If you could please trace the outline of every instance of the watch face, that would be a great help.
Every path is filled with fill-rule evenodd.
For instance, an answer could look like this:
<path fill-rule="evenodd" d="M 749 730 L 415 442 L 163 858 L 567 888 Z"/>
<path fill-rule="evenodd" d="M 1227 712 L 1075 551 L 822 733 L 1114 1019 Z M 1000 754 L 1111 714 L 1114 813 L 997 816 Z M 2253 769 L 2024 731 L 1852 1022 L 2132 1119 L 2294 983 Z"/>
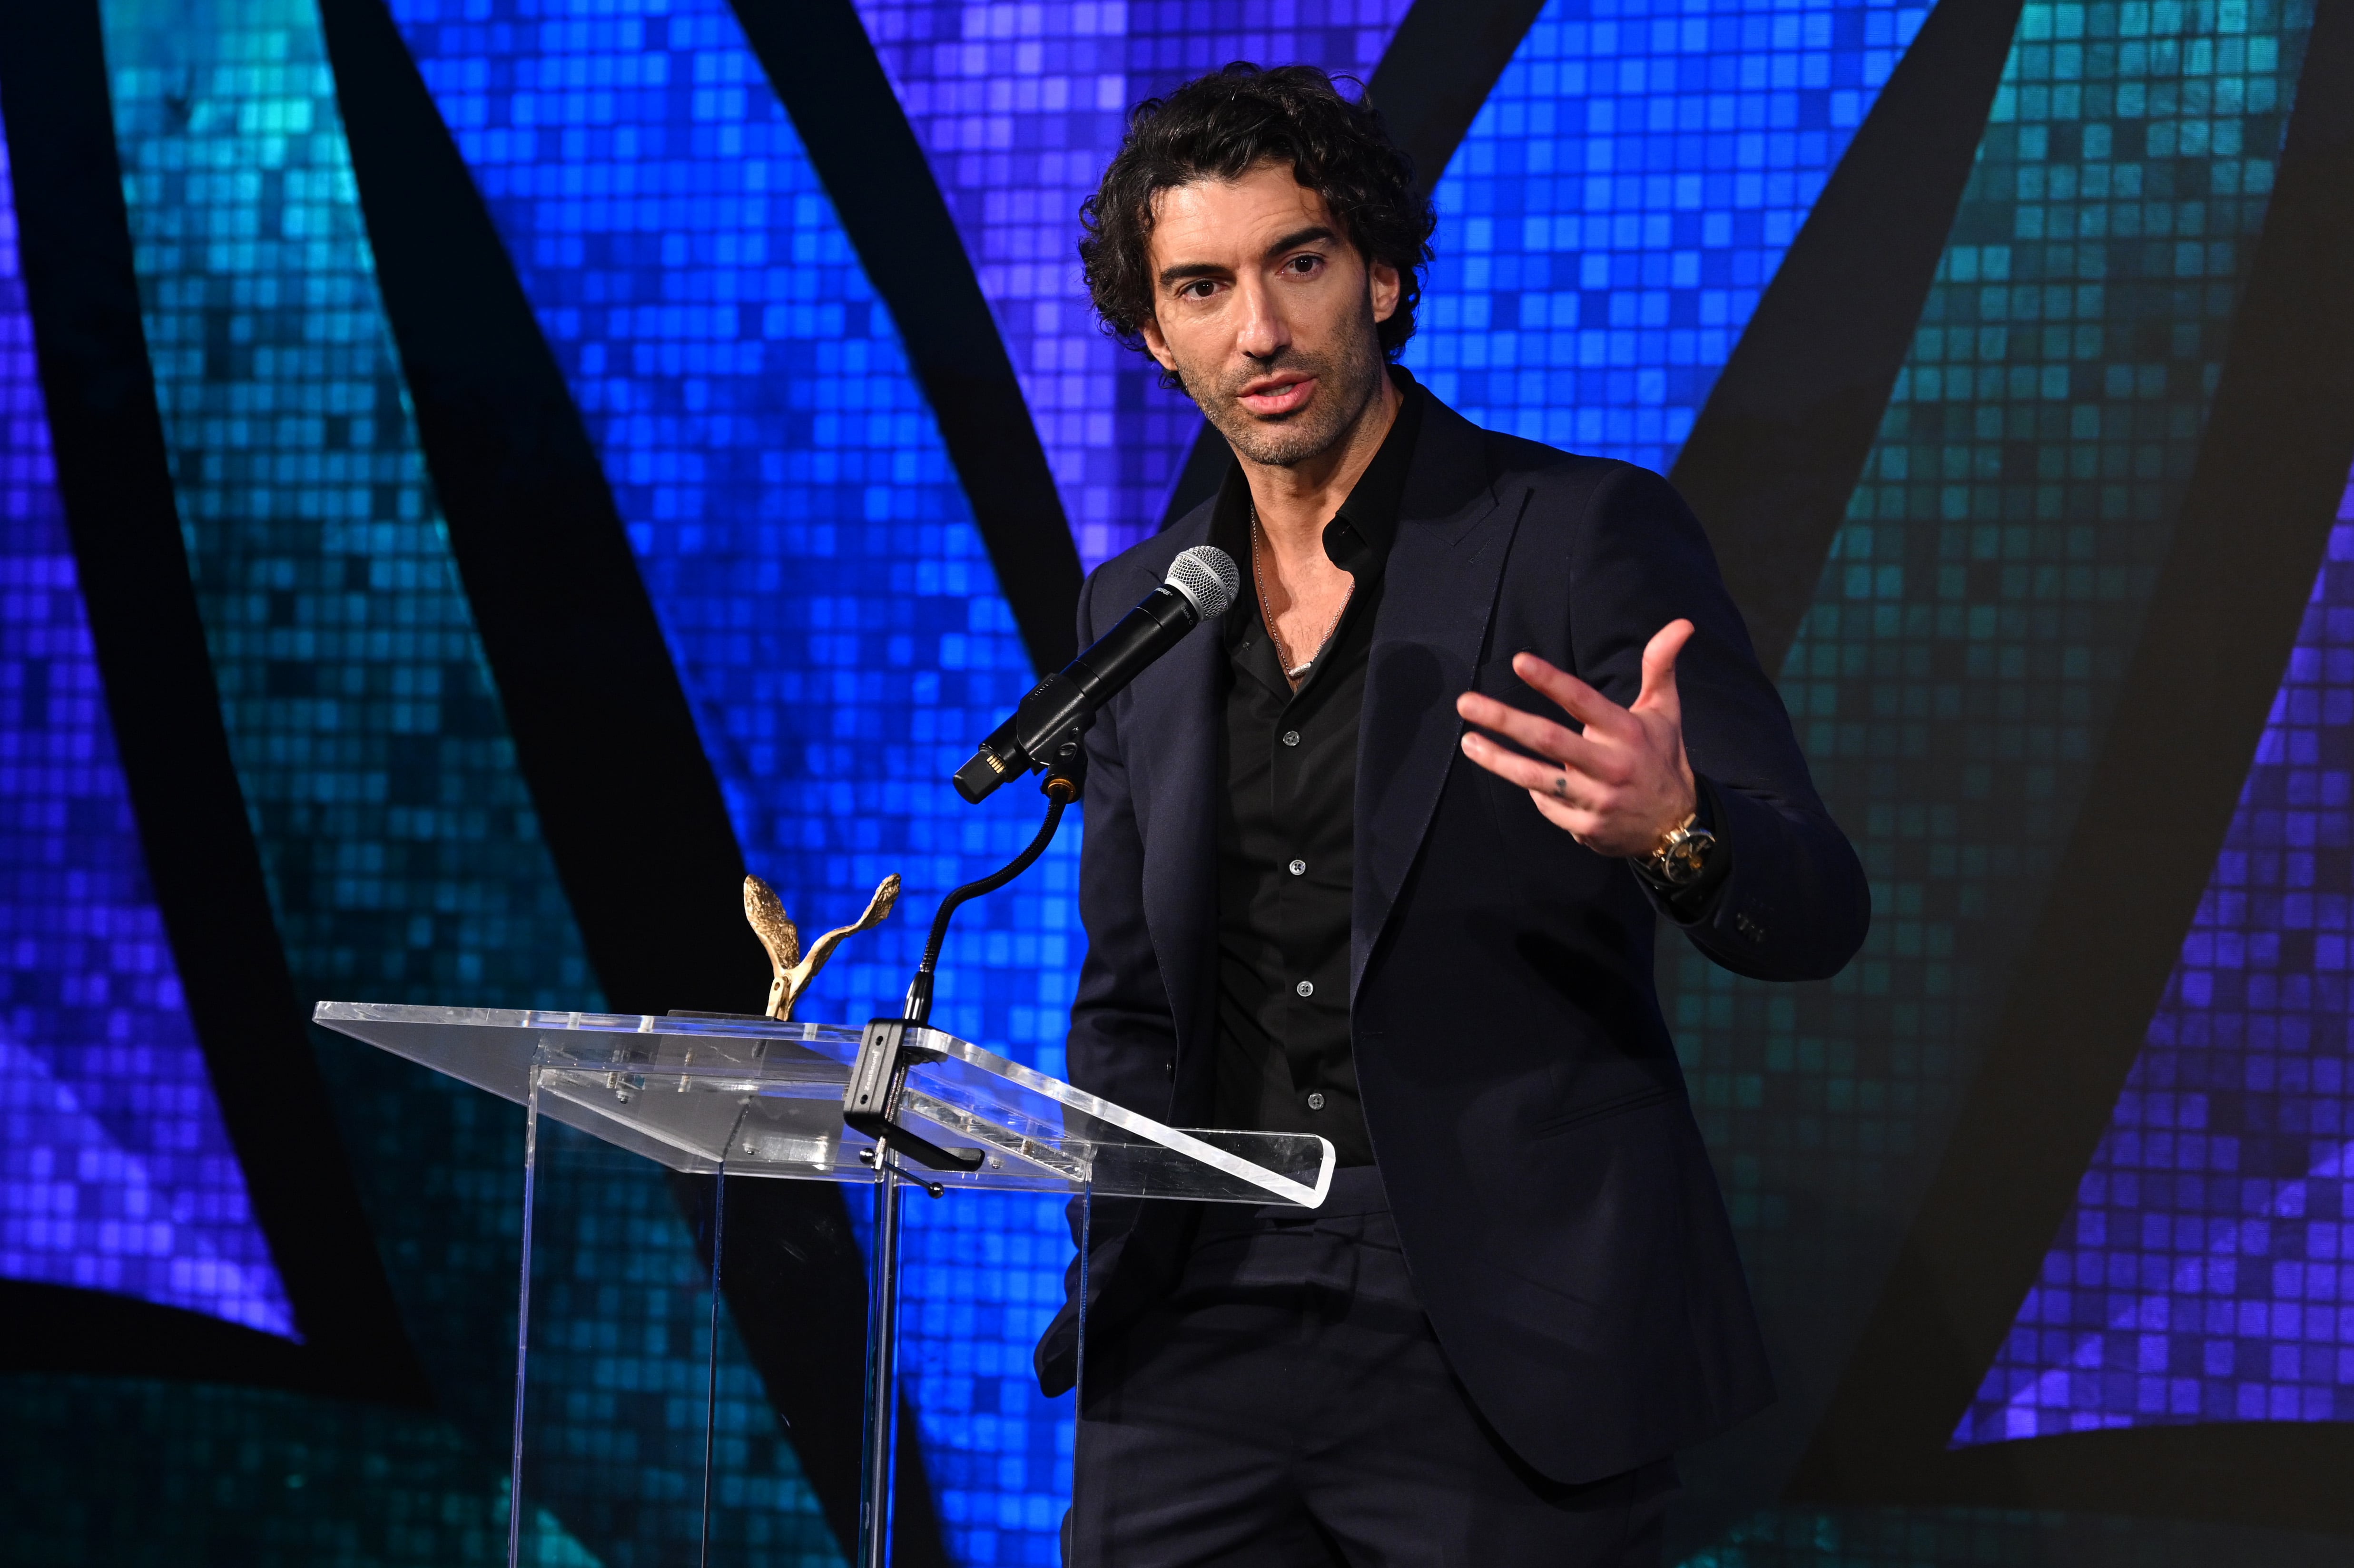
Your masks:
<path fill-rule="evenodd" d="M 1687 885 L 1698 880 L 1704 871 L 1708 853 L 1714 842 L 1712 834 L 1702 831 L 1693 832 L 1669 847 L 1662 858 L 1661 874 L 1667 881 L 1675 885 Z"/>

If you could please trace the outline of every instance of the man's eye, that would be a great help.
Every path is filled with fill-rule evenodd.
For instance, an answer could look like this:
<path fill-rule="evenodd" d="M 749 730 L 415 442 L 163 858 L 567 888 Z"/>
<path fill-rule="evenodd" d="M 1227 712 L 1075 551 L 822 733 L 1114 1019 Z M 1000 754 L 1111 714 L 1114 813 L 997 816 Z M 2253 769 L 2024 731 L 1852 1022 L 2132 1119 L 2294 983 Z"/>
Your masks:
<path fill-rule="evenodd" d="M 1178 292 L 1181 298 L 1198 301 L 1209 298 L 1215 286 L 1208 280 L 1199 280 L 1182 286 Z"/>
<path fill-rule="evenodd" d="M 1293 257 L 1286 264 L 1287 268 L 1298 275 L 1306 275 L 1312 272 L 1321 265 L 1322 258 L 1310 254 Z"/>

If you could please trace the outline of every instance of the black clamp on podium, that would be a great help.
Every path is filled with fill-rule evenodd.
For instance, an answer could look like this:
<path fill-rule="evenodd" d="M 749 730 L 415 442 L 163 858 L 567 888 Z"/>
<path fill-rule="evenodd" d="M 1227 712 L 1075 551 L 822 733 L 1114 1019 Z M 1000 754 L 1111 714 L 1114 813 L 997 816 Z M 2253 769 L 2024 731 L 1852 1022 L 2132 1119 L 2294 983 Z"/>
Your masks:
<path fill-rule="evenodd" d="M 909 1030 L 923 1028 L 907 1019 L 884 1017 L 871 1020 L 863 1033 L 845 1096 L 843 1119 L 846 1126 L 873 1139 L 878 1152 L 886 1147 L 933 1171 L 970 1171 L 981 1168 L 984 1156 L 981 1149 L 944 1149 L 894 1120 L 907 1072 L 916 1065 L 942 1059 L 937 1050 L 907 1043 Z M 941 1187 L 917 1180 L 935 1197 L 941 1195 Z"/>

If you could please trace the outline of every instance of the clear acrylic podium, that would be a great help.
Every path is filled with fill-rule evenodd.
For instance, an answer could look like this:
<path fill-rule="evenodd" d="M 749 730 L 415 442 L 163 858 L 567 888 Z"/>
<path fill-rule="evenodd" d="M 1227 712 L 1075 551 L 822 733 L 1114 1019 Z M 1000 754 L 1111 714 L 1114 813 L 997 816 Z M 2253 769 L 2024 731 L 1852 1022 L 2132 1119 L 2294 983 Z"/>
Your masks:
<path fill-rule="evenodd" d="M 607 1015 L 321 1001 L 315 1022 L 525 1107 L 525 1200 L 509 1542 L 510 1568 L 518 1562 L 523 1500 L 524 1405 L 530 1351 L 533 1191 L 539 1166 L 539 1119 L 546 1118 L 677 1172 L 858 1183 L 875 1187 L 864 1445 L 864 1485 L 856 1568 L 884 1568 L 889 1538 L 902 1188 L 918 1183 L 938 1194 L 967 1190 L 1320 1206 L 1332 1175 L 1333 1148 L 1315 1135 L 1173 1129 L 952 1036 L 916 1025 L 905 1030 L 906 1075 L 878 1170 L 875 1139 L 844 1123 L 864 1034 L 842 1026 L 735 1017 Z M 969 1169 L 931 1169 L 911 1162 L 909 1149 L 921 1144 Z"/>

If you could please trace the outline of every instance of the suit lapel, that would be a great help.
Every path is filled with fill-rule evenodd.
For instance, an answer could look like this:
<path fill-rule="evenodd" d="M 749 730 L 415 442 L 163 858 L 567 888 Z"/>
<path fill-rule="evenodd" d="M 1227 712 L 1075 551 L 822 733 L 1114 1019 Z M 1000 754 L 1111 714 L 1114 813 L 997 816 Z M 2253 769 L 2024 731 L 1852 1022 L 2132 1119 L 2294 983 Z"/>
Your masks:
<path fill-rule="evenodd" d="M 1225 642 L 1214 625 L 1199 629 L 1140 674 L 1130 689 L 1129 722 L 1150 729 L 1148 744 L 1130 745 L 1131 789 L 1143 850 L 1142 890 L 1147 927 L 1169 996 L 1181 1054 L 1189 1054 L 1201 1041 L 1203 991 L 1215 912 L 1215 821 L 1213 812 L 1221 756 L 1218 667 L 1225 655 Z M 1206 538 L 1209 508 L 1170 530 L 1187 546 Z"/>
<path fill-rule="evenodd" d="M 1499 579 L 1526 493 L 1499 496 L 1489 475 L 1483 432 L 1432 397 L 1427 405 L 1384 578 L 1384 597 L 1371 650 L 1359 736 L 1351 985 L 1352 1001 L 1426 832 L 1449 769 L 1457 762 L 1461 725 L 1453 708 L 1457 694 L 1469 688 L 1495 605 Z"/>

